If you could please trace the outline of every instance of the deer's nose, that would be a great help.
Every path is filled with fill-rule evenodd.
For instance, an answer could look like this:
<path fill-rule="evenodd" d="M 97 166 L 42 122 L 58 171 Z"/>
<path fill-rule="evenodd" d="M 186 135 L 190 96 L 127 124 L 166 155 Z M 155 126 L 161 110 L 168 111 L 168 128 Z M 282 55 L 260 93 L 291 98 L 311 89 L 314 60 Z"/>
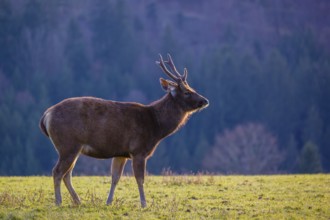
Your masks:
<path fill-rule="evenodd" d="M 206 107 L 209 105 L 209 101 L 205 98 L 199 102 L 198 106 L 199 108 Z"/>

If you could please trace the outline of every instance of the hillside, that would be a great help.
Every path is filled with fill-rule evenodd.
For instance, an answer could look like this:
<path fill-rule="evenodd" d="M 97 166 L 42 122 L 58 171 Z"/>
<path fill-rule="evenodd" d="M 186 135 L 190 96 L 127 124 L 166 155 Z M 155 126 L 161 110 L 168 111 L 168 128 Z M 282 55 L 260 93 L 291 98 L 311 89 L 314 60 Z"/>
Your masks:
<path fill-rule="evenodd" d="M 176 172 L 195 172 L 207 170 L 218 173 L 283 173 L 330 172 L 330 101 L 330 46 L 329 42 L 330 2 L 326 0 L 314 1 L 241 1 L 237 0 L 181 1 L 158 1 L 152 0 L 124 1 L 84 0 L 60 1 L 56 0 L 44 1 L 38 0 L 18 1 L 0 0 L 0 175 L 49 174 L 57 159 L 57 155 L 50 142 L 39 132 L 38 121 L 45 109 L 68 97 L 79 96 L 90 96 L 123 101 L 134 101 L 146 104 L 159 98 L 164 94 L 158 83 L 158 77 L 165 77 L 155 63 L 159 54 L 171 53 L 179 70 L 187 66 L 189 73 L 188 80 L 191 86 L 210 100 L 210 106 L 205 110 L 193 116 L 184 128 L 161 144 L 148 164 L 148 171 L 157 174 L 169 167 Z M 107 174 L 109 162 L 101 163 L 82 158 L 78 163 L 76 172 L 88 174 Z M 253 148 L 258 145 L 259 153 L 232 156 L 241 160 L 223 161 L 227 156 L 218 152 L 234 153 L 222 143 L 231 144 L 240 139 L 245 139 L 247 144 L 242 145 L 246 152 L 257 151 Z M 262 159 L 271 162 L 258 169 L 258 162 Z M 243 170 L 238 167 L 247 167 L 247 162 L 254 165 L 249 170 Z M 234 137 L 232 142 L 228 143 L 230 135 Z M 276 158 L 266 152 L 275 152 Z M 259 137 L 263 142 L 249 137 Z M 212 154 L 220 156 L 210 158 Z"/>

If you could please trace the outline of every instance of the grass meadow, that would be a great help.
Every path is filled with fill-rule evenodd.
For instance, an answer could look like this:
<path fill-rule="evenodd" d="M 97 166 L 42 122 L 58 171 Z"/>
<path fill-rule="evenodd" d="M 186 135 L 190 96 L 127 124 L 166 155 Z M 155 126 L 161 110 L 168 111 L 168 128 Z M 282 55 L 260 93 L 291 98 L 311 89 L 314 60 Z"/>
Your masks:
<path fill-rule="evenodd" d="M 73 177 L 73 184 L 82 201 L 82 205 L 74 206 L 63 183 L 62 188 L 63 204 L 59 207 L 54 205 L 53 185 L 52 178 L 47 176 L 23 177 L 0 177 L 0 219 L 130 219 L 320 219 L 330 219 L 330 175 L 318 174 L 320 175 L 281 175 L 259 176 L 212 176 L 202 175 L 180 176 L 171 175 L 167 176 L 147 176 L 145 182 L 145 190 L 148 206 L 143 209 L 140 205 L 138 192 L 134 177 L 128 176 L 123 176 L 120 181 L 116 190 L 114 203 L 109 206 L 105 205 L 110 185 L 111 177 L 85 176 Z"/>

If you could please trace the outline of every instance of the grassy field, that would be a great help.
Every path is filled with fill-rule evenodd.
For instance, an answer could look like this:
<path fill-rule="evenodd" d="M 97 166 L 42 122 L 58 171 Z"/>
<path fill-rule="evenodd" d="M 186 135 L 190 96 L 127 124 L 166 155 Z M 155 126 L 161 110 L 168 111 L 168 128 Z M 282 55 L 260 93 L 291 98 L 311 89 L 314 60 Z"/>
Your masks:
<path fill-rule="evenodd" d="M 140 208 L 139 196 L 134 177 L 123 176 L 116 191 L 114 203 L 110 206 L 105 205 L 110 185 L 110 177 L 73 177 L 73 183 L 82 200 L 83 205 L 77 206 L 72 205 L 68 192 L 62 184 L 63 206 L 55 207 L 53 199 L 53 183 L 51 177 L 0 177 L 0 219 L 130 219 L 330 219 L 330 175 L 285 175 L 263 176 L 207 176 L 198 175 L 194 176 L 147 176 L 145 185 L 148 207 L 144 209 Z"/>

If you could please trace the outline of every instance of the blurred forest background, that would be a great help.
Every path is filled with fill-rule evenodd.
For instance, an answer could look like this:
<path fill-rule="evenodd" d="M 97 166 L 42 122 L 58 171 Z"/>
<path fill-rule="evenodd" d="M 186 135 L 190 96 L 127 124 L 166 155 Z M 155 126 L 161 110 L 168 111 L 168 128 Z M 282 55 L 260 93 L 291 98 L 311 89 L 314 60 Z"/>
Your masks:
<path fill-rule="evenodd" d="M 196 113 L 180 131 L 160 144 L 154 155 L 148 162 L 147 171 L 156 175 L 169 170 L 179 173 L 206 171 L 220 173 L 262 174 L 267 173 L 309 173 L 330 172 L 330 2 L 326 0 L 313 1 L 309 0 L 294 1 L 284 0 L 271 1 L 251 0 L 210 0 L 206 1 L 190 0 L 175 1 L 145 0 L 128 1 L 92 0 L 0 0 L 0 175 L 16 175 L 49 174 L 57 159 L 57 154 L 50 142 L 39 130 L 38 122 L 45 109 L 68 97 L 77 96 L 96 96 L 101 98 L 125 101 L 134 101 L 148 104 L 164 95 L 158 79 L 165 76 L 155 62 L 160 54 L 171 53 L 179 70 L 188 67 L 190 85 L 210 100 L 210 106 L 200 113 Z M 83 157 L 78 162 L 75 173 L 88 174 L 109 174 L 110 161 L 91 160 Z"/>

